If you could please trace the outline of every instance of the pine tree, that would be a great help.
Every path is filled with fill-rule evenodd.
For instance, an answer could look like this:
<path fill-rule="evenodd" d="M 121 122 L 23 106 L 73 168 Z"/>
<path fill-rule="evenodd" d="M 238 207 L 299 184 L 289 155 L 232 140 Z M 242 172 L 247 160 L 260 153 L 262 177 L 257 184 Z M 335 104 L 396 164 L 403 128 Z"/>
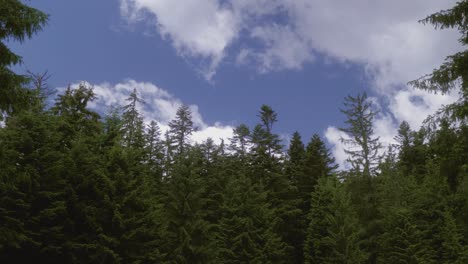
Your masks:
<path fill-rule="evenodd" d="M 307 237 L 304 250 L 305 258 L 305 263 L 362 263 L 365 259 L 365 254 L 360 250 L 359 246 L 360 242 L 359 237 L 359 224 L 356 216 L 352 210 L 349 197 L 345 189 L 336 177 L 323 177 L 319 179 L 316 191 L 311 195 L 311 208 L 309 216 L 310 222 L 307 231 Z"/>
<path fill-rule="evenodd" d="M 438 68 L 431 73 L 409 83 L 419 89 L 435 92 L 447 93 L 460 86 L 460 97 L 458 101 L 447 106 L 443 109 L 443 113 L 452 118 L 461 121 L 466 125 L 468 114 L 468 81 L 467 68 L 468 54 L 467 50 L 463 50 L 447 57 L 444 63 Z M 466 22 L 468 11 L 468 0 L 463 0 L 458 2 L 450 9 L 441 11 L 428 16 L 424 19 L 420 21 L 424 24 L 432 24 L 436 29 L 457 28 L 461 35 L 458 41 L 464 46 L 468 44 L 468 26 Z"/>
<path fill-rule="evenodd" d="M 64 228 L 63 219 L 67 219 L 66 213 L 64 191 L 66 184 L 62 176 L 66 168 L 62 163 L 62 155 L 59 151 L 59 136 L 56 132 L 57 120 L 42 111 L 26 111 L 9 118 L 4 129 L 0 129 L 0 186 L 0 220 L 2 224 L 0 228 L 0 262 L 27 263 L 33 261 L 65 261 L 63 250 L 63 245 L 66 240 L 63 234 Z"/>
<path fill-rule="evenodd" d="M 146 145 L 145 148 L 146 160 L 148 164 L 151 175 L 159 182 L 162 178 L 163 174 L 164 156 L 164 144 L 161 138 L 161 132 L 159 126 L 157 122 L 153 120 L 147 126 L 147 130 L 145 136 Z"/>
<path fill-rule="evenodd" d="M 195 130 L 195 128 L 192 119 L 191 112 L 188 106 L 184 105 L 177 110 L 175 119 L 169 123 L 169 134 L 171 138 L 171 142 L 173 143 L 176 150 L 176 155 L 181 156 L 186 152 L 189 145 L 189 137 Z"/>
<path fill-rule="evenodd" d="M 420 186 L 416 197 L 412 205 L 412 211 L 418 227 L 422 234 L 421 241 L 423 241 L 425 246 L 425 255 L 426 263 L 461 263 L 461 259 L 465 258 L 465 250 L 462 243 L 460 231 L 454 220 L 452 205 L 454 204 L 452 196 L 449 196 L 450 192 L 449 186 L 446 183 L 446 179 L 439 175 L 440 166 L 437 161 L 432 161 L 427 164 L 427 174 Z"/>
<path fill-rule="evenodd" d="M 64 137 L 61 141 L 64 148 L 70 148 L 70 145 L 73 140 L 79 138 L 90 138 L 89 135 L 95 135 L 100 133 L 101 125 L 98 121 L 100 117 L 97 113 L 87 108 L 88 103 L 92 101 L 96 98 L 92 88 L 87 87 L 85 84 L 80 84 L 78 88 L 74 89 L 68 87 L 65 92 L 57 97 L 55 105 L 51 109 L 52 113 L 59 116 L 62 123 L 59 129 L 62 133 Z"/>
<path fill-rule="evenodd" d="M 242 159 L 246 159 L 245 158 L 248 152 L 250 143 L 250 129 L 244 124 L 242 124 L 233 129 L 233 138 L 230 139 L 231 143 L 229 148 L 232 151 Z"/>
<path fill-rule="evenodd" d="M 24 108 L 28 106 L 28 98 L 30 95 L 29 91 L 24 88 L 28 81 L 27 77 L 15 73 L 9 68 L 21 62 L 21 57 L 10 50 L 4 42 L 12 40 L 22 42 L 27 38 L 31 38 L 36 33 L 42 30 L 43 26 L 47 24 L 48 16 L 42 12 L 36 9 L 30 7 L 17 0 L 3 0 L 0 6 L 0 23 L 2 26 L 0 33 L 0 52 L 1 56 L 0 65 L 0 112 L 5 111 L 8 113 Z M 0 119 L 3 117 L 0 114 Z"/>
<path fill-rule="evenodd" d="M 345 108 L 340 111 L 345 114 L 347 119 L 345 122 L 349 127 L 339 129 L 350 136 L 350 139 L 340 139 L 343 143 L 349 146 L 345 151 L 349 156 L 348 160 L 355 172 L 367 177 L 375 175 L 375 168 L 379 160 L 379 150 L 382 146 L 379 142 L 379 138 L 374 136 L 373 128 L 372 127 L 374 118 L 376 114 L 372 109 L 372 103 L 368 100 L 366 92 L 355 97 L 347 96 L 344 103 Z"/>
<path fill-rule="evenodd" d="M 304 168 L 304 178 L 300 178 L 299 189 L 304 201 L 306 201 L 305 205 L 304 210 L 308 211 L 309 207 L 310 199 L 310 193 L 313 192 L 315 186 L 319 178 L 331 176 L 335 172 L 338 167 L 335 163 L 335 158 L 333 157 L 323 141 L 318 134 L 314 134 L 311 139 L 307 146 L 305 155 Z M 307 195 L 308 199 L 305 199 Z"/>
<path fill-rule="evenodd" d="M 428 263 L 429 259 L 425 259 L 426 254 L 425 253 L 426 248 L 423 245 L 421 233 L 412 217 L 411 217 L 410 212 L 404 209 L 399 209 L 387 208 L 385 219 L 385 233 L 380 237 L 381 249 L 382 253 L 377 263 L 399 263 L 403 264 L 416 263 Z M 389 212 L 388 209 L 394 209 Z"/>
<path fill-rule="evenodd" d="M 400 125 L 398 130 L 398 134 L 395 138 L 399 152 L 399 165 L 404 175 L 409 175 L 411 171 L 412 165 L 411 159 L 412 155 L 411 156 L 412 145 L 414 140 L 413 137 L 413 133 L 409 125 L 405 120 Z"/>
<path fill-rule="evenodd" d="M 298 207 L 299 201 L 296 194 L 297 192 L 291 182 L 282 172 L 280 158 L 282 158 L 282 146 L 278 135 L 273 133 L 272 128 L 277 119 L 277 114 L 268 105 L 262 105 L 259 116 L 261 121 L 254 129 L 252 135 L 252 181 L 264 186 L 271 204 L 274 209 L 276 221 L 272 223 L 275 231 L 287 245 L 286 251 L 291 262 L 296 263 L 299 256 L 298 251 L 298 238 L 302 232 L 301 227 L 300 220 L 301 211 Z"/>
<path fill-rule="evenodd" d="M 286 175 L 295 186 L 298 186 L 301 178 L 303 177 L 304 171 L 305 152 L 305 148 L 300 135 L 299 132 L 295 131 L 290 141 L 289 148 L 287 154 L 288 159 L 287 160 L 285 171 Z"/>
<path fill-rule="evenodd" d="M 164 202 L 165 206 L 165 216 L 168 222 L 168 226 L 165 239 L 167 254 L 167 261 L 174 261 L 178 263 L 209 263 L 213 262 L 217 254 L 213 225 L 205 220 L 207 200 L 205 196 L 205 187 L 200 176 L 200 172 L 201 168 L 194 163 L 197 159 L 195 151 L 189 150 L 184 159 L 180 159 L 175 163 L 170 180 L 168 183 L 167 196 Z"/>
<path fill-rule="evenodd" d="M 460 137 L 455 129 L 450 127 L 449 121 L 445 119 L 441 119 L 439 130 L 434 133 L 429 144 L 429 153 L 437 157 L 438 162 L 440 165 L 440 175 L 445 178 L 446 178 L 452 192 L 456 192 L 457 187 L 458 187 L 463 170 L 462 166 L 468 161 L 466 152 L 462 144 L 463 138 Z"/>
<path fill-rule="evenodd" d="M 284 263 L 288 260 L 285 250 L 285 246 L 280 237 L 275 233 L 271 224 L 274 220 L 274 212 L 267 199 L 267 194 L 261 185 L 253 183 L 249 178 L 242 174 L 234 172 L 227 186 L 222 208 L 223 216 L 220 220 L 219 226 L 220 230 L 219 238 L 220 252 L 218 259 L 218 263 Z"/>
<path fill-rule="evenodd" d="M 425 143 L 427 136 L 426 129 L 422 128 L 418 131 L 412 131 L 409 126 L 408 122 L 402 122 L 399 127 L 398 134 L 395 138 L 397 145 L 396 145 L 399 150 L 398 159 L 398 166 L 402 174 L 407 176 L 411 175 L 416 177 L 421 180 L 424 176 L 426 172 L 425 164 L 426 164 L 429 153 L 427 147 Z"/>
<path fill-rule="evenodd" d="M 137 108 L 137 103 L 144 103 L 142 99 L 139 98 L 135 88 L 126 100 L 128 101 L 128 104 L 123 107 L 122 124 L 123 138 L 125 146 L 132 147 L 136 149 L 142 149 L 145 143 L 144 134 L 144 129 L 143 118 L 140 114 Z"/>

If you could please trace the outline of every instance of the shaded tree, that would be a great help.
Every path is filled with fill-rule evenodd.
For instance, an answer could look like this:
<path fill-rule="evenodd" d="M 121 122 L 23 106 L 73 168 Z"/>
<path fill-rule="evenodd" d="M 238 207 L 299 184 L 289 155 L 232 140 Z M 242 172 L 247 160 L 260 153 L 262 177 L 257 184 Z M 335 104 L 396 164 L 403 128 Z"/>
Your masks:
<path fill-rule="evenodd" d="M 30 94 L 28 90 L 24 88 L 28 81 L 28 77 L 15 73 L 9 68 L 21 62 L 21 57 L 9 49 L 5 42 L 12 40 L 22 42 L 26 39 L 31 37 L 45 26 L 47 22 L 48 16 L 42 12 L 38 10 L 28 6 L 17 0 L 3 0 L 0 6 L 0 23 L 1 27 L 0 34 L 0 52 L 1 56 L 0 63 L 0 111 L 5 111 L 8 113 L 27 107 L 28 101 Z"/>

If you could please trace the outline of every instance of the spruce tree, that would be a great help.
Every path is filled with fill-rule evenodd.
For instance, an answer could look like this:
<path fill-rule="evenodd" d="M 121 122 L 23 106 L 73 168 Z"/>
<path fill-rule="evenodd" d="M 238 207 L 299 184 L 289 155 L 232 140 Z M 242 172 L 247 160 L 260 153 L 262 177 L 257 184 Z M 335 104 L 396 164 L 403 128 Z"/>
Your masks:
<path fill-rule="evenodd" d="M 135 149 L 143 149 L 145 144 L 144 133 L 144 129 L 143 118 L 139 112 L 137 108 L 137 103 L 144 103 L 143 100 L 138 97 L 137 91 L 135 88 L 126 100 L 128 101 L 128 104 L 123 107 L 122 126 L 124 145 L 128 147 L 132 147 Z"/>
<path fill-rule="evenodd" d="M 272 223 L 275 217 L 274 211 L 268 201 L 267 194 L 262 185 L 253 183 L 250 179 L 241 173 L 235 173 L 231 178 L 227 186 L 222 207 L 223 216 L 220 220 L 219 226 L 220 230 L 219 237 L 219 241 L 220 251 L 218 259 L 218 263 L 284 263 L 288 261 L 284 243 L 278 235 L 273 229 Z"/>
<path fill-rule="evenodd" d="M 311 196 L 311 208 L 309 216 L 310 222 L 307 231 L 307 237 L 304 250 L 305 263 L 362 263 L 365 259 L 365 253 L 361 251 L 359 235 L 360 229 L 358 220 L 351 207 L 349 196 L 345 189 L 336 177 L 323 177 L 318 180 L 317 190 Z"/>
<path fill-rule="evenodd" d="M 233 138 L 230 139 L 231 143 L 229 147 L 230 150 L 234 152 L 234 154 L 239 156 L 241 159 L 245 159 L 247 154 L 249 150 L 250 140 L 250 129 L 244 124 L 242 124 L 233 129 Z"/>
<path fill-rule="evenodd" d="M 305 199 L 306 197 L 310 198 L 310 193 L 314 192 L 314 188 L 317 183 L 318 179 L 322 177 L 329 177 L 335 172 L 338 167 L 335 163 L 335 159 L 330 152 L 318 134 L 314 134 L 311 139 L 307 146 L 305 154 L 304 169 L 304 177 L 300 179 L 299 185 L 299 190 L 301 194 L 302 200 L 305 201 L 304 208 L 305 211 L 308 211 L 309 207 L 310 199 Z"/>
<path fill-rule="evenodd" d="M 145 149 L 145 153 L 146 157 L 145 160 L 147 161 L 151 177 L 154 177 L 156 181 L 161 181 L 163 175 L 164 155 L 164 144 L 161 138 L 161 132 L 159 126 L 157 122 L 153 120 L 147 127 L 145 138 L 146 144 Z"/>
<path fill-rule="evenodd" d="M 378 137 L 375 137 L 372 125 L 376 112 L 372 109 L 372 105 L 368 98 L 366 93 L 355 96 L 357 97 L 347 96 L 344 103 L 345 108 L 340 111 L 345 114 L 346 118 L 345 123 L 349 126 L 339 129 L 350 136 L 350 139 L 341 138 L 341 141 L 349 147 L 345 151 L 349 156 L 348 161 L 355 172 L 367 177 L 375 175 L 375 169 L 379 159 L 379 150 L 381 147 Z"/>
<path fill-rule="evenodd" d="M 281 171 L 282 146 L 278 135 L 273 133 L 272 128 L 277 120 L 277 114 L 268 105 L 262 105 L 259 116 L 261 121 L 254 129 L 252 133 L 252 153 L 253 157 L 252 172 L 254 183 L 258 183 L 264 186 L 268 196 L 271 205 L 275 210 L 275 215 L 274 230 L 287 245 L 286 251 L 291 262 L 297 262 L 297 258 L 301 257 L 297 251 L 300 240 L 297 239 L 302 232 L 300 222 L 301 211 L 298 207 L 299 201 L 297 197 L 295 187 L 285 175 Z"/>
<path fill-rule="evenodd" d="M 46 24 L 49 16 L 38 10 L 28 6 L 17 0 L 3 0 L 0 6 L 0 24 L 2 28 L 0 32 L 0 52 L 1 56 L 0 63 L 0 112 L 5 111 L 8 113 L 22 109 L 28 106 L 28 98 L 31 94 L 24 86 L 28 83 L 28 77 L 14 73 L 10 68 L 15 65 L 21 62 L 21 57 L 9 49 L 5 42 L 12 40 L 22 42 L 26 39 L 31 37 L 42 29 Z M 0 114 L 0 119 L 3 117 Z"/>
<path fill-rule="evenodd" d="M 67 238 L 64 234 L 64 221 L 67 217 L 65 199 L 66 182 L 63 176 L 66 171 L 66 167 L 63 163 L 63 155 L 60 151 L 57 130 L 57 119 L 52 117 L 41 111 L 25 111 L 8 119 L 5 128 L 0 129 L 0 190 L 0 220 L 2 224 L 0 228 L 0 262 L 28 263 L 33 261 L 54 262 L 66 261 L 64 254 L 64 244 Z"/>
<path fill-rule="evenodd" d="M 184 105 L 177 110 L 175 119 L 169 123 L 169 134 L 172 143 L 176 151 L 176 155 L 181 156 L 183 155 L 189 146 L 189 138 L 192 133 L 196 130 L 193 123 L 192 119 L 191 112 L 188 106 Z"/>
<path fill-rule="evenodd" d="M 460 121 L 466 125 L 468 114 L 468 81 L 467 68 L 468 54 L 467 50 L 463 50 L 447 57 L 442 65 L 431 73 L 409 83 L 417 88 L 433 92 L 447 93 L 457 88 L 460 88 L 459 97 L 458 101 L 447 106 L 443 109 L 442 113 L 451 118 Z M 458 41 L 465 47 L 468 43 L 468 26 L 466 22 L 468 11 L 468 0 L 463 0 L 457 2 L 453 7 L 447 10 L 443 10 L 430 15 L 420 21 L 424 24 L 431 24 L 437 29 L 453 28 L 458 30 L 461 35 Z"/>
<path fill-rule="evenodd" d="M 289 177 L 291 182 L 296 186 L 298 186 L 301 178 L 303 177 L 304 172 L 305 150 L 304 144 L 302 140 L 300 135 L 298 131 L 294 132 L 290 141 L 289 147 L 287 153 L 287 162 L 285 165 L 285 174 Z"/>

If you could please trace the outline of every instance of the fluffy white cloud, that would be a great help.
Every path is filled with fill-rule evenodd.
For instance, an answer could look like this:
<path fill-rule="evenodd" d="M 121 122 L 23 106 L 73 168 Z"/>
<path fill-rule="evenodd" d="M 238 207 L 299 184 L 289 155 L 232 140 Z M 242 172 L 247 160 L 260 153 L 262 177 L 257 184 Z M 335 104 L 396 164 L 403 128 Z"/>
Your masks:
<path fill-rule="evenodd" d="M 332 149 L 331 148 L 332 153 L 334 156 L 338 165 L 339 165 L 341 169 L 346 169 L 350 168 L 346 161 L 347 159 L 347 155 L 345 152 L 345 147 L 344 145 L 340 143 L 342 138 L 345 139 L 350 139 L 350 137 L 345 133 L 339 130 L 338 128 L 334 127 L 329 127 L 325 132 L 325 136 L 329 142 L 333 142 Z"/>
<path fill-rule="evenodd" d="M 204 128 L 195 132 L 192 136 L 192 140 L 195 142 L 200 143 L 204 141 L 208 138 L 211 138 L 216 144 L 220 144 L 223 139 L 227 144 L 227 140 L 233 136 L 233 127 L 229 126 L 224 126 L 218 123 L 216 123 L 212 126 L 207 126 Z"/>
<path fill-rule="evenodd" d="M 391 1 L 370 1 L 366 0 L 346 1 L 290 0 L 288 4 L 293 28 L 304 40 L 309 42 L 314 50 L 332 59 L 332 61 L 360 64 L 365 68 L 370 85 L 379 96 L 378 102 L 384 105 L 382 113 L 375 118 L 374 131 L 385 145 L 392 143 L 400 122 L 405 121 L 409 122 L 413 129 L 418 129 L 424 119 L 439 108 L 456 100 L 456 92 L 446 95 L 437 95 L 417 90 L 407 86 L 407 82 L 429 72 L 442 63 L 445 57 L 459 50 L 460 46 L 456 40 L 458 33 L 452 30 L 436 31 L 429 25 L 422 25 L 416 21 L 434 12 L 454 6 L 455 1 L 435 1 L 417 0 L 409 2 L 401 0 Z M 346 158 L 337 128 L 329 127 L 325 133 L 326 138 L 332 146 L 334 154 L 343 168 Z"/>
<path fill-rule="evenodd" d="M 203 72 L 207 79 L 211 79 L 218 65 L 224 56 L 224 52 L 226 48 L 238 34 L 238 29 L 237 22 L 232 12 L 219 3 L 217 0 L 207 0 L 203 1 L 195 0 L 186 0 L 182 3 L 178 1 L 168 0 L 121 0 L 121 14 L 131 21 L 138 21 L 144 19 L 145 16 L 152 15 L 156 15 L 156 26 L 161 35 L 171 39 L 174 46 L 181 55 L 206 58 L 209 60 L 208 65 L 204 65 Z"/>
<path fill-rule="evenodd" d="M 153 24 L 162 36 L 170 38 L 174 46 L 181 55 L 205 58 L 210 62 L 204 70 L 206 77 L 211 78 L 220 62 L 225 57 L 227 48 L 237 40 L 241 41 L 252 38 L 261 42 L 263 49 L 255 50 L 245 46 L 236 54 L 245 60 L 249 54 L 252 61 L 258 62 L 261 71 L 284 69 L 298 69 L 305 63 L 312 61 L 314 52 L 319 52 L 337 60 L 363 64 L 374 78 L 376 86 L 398 85 L 429 71 L 447 55 L 458 49 L 455 32 L 448 30 L 436 32 L 429 26 L 425 26 L 417 22 L 428 14 L 453 6 L 455 0 L 442 1 L 434 0 L 414 0 L 409 3 L 403 0 L 387 1 L 358 0 L 354 1 L 334 0 L 330 1 L 314 0 L 238 0 L 234 1 L 214 0 L 187 0 L 182 3 L 170 0 L 120 0 L 120 7 L 122 16 L 132 22 L 146 20 Z"/>
<path fill-rule="evenodd" d="M 340 0 L 186 0 L 183 4 L 171 0 L 120 0 L 121 14 L 130 21 L 137 21 L 149 18 L 163 36 L 169 38 L 178 52 L 184 56 L 201 58 L 208 61 L 208 66 L 202 69 L 207 79 L 211 79 L 233 43 L 239 44 L 239 50 L 232 49 L 237 63 L 257 67 L 260 72 L 265 72 L 289 69 L 301 69 L 304 64 L 313 62 L 318 53 L 331 62 L 358 65 L 365 69 L 367 80 L 378 96 L 379 100 L 386 112 L 377 117 L 374 129 L 385 143 L 390 143 L 400 121 L 408 121 L 413 129 L 417 129 L 428 114 L 434 113 L 441 105 L 450 103 L 456 100 L 456 92 L 442 96 L 419 91 L 407 86 L 407 82 L 429 72 L 442 63 L 446 56 L 460 50 L 460 45 L 457 41 L 458 33 L 454 30 L 435 31 L 430 25 L 423 25 L 417 22 L 429 14 L 452 7 L 457 0 L 414 0 L 410 1 L 400 0 L 388 1 L 358 0 L 352 1 Z M 336 131 L 331 127 L 324 133 L 335 149 L 340 149 Z M 253 47 L 252 42 L 258 44 Z"/>
<path fill-rule="evenodd" d="M 120 0 L 120 7 L 121 15 L 130 22 L 146 21 L 153 25 L 163 37 L 170 39 L 178 53 L 183 56 L 201 58 L 203 62 L 200 69 L 206 79 L 211 80 L 216 71 L 219 64 L 226 55 L 226 49 L 240 36 L 242 31 L 248 31 L 251 24 L 257 22 L 259 17 L 277 13 L 282 7 L 279 0 L 242 0 L 232 1 L 210 0 L 186 0 L 182 2 L 170 0 Z M 277 40 L 271 40 L 281 45 Z M 275 54 L 268 55 L 268 59 Z M 286 31 L 282 34 L 291 34 Z M 277 45 L 269 45 L 276 48 Z"/>
<path fill-rule="evenodd" d="M 145 82 L 138 82 L 134 80 L 127 80 L 121 83 L 111 84 L 106 82 L 99 84 L 92 84 L 85 82 L 85 84 L 92 87 L 97 97 L 96 100 L 90 103 L 90 107 L 95 109 L 101 111 L 111 106 L 122 106 L 127 104 L 126 99 L 135 88 L 140 98 L 144 99 L 144 103 L 138 105 L 138 109 L 143 116 L 146 124 L 154 120 L 158 122 L 163 133 L 169 128 L 168 125 L 171 120 L 175 118 L 178 108 L 183 105 L 182 101 L 175 97 L 165 90 L 151 83 Z M 210 125 L 204 122 L 197 105 L 188 105 L 192 113 L 192 119 L 198 130 L 192 135 L 192 141 L 200 143 L 208 138 L 212 138 L 216 143 L 220 143 L 222 139 L 226 140 L 232 136 L 233 127 L 224 125 L 217 123 Z M 71 84 L 72 89 L 78 87 L 79 83 Z M 63 91 L 63 88 L 58 89 Z"/>

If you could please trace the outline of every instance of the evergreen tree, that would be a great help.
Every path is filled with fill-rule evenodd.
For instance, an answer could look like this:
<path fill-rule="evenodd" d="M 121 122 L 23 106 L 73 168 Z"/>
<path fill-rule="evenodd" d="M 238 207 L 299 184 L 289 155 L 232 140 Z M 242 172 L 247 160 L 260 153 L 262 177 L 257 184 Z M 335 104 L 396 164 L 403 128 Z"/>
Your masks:
<path fill-rule="evenodd" d="M 459 184 L 463 170 L 462 165 L 468 164 L 468 160 L 466 152 L 466 147 L 462 146 L 463 139 L 457 132 L 455 129 L 450 127 L 450 123 L 445 119 L 441 119 L 439 130 L 434 133 L 429 144 L 429 153 L 437 157 L 438 162 L 440 165 L 440 175 L 445 178 L 446 178 L 452 192 L 455 192 Z"/>
<path fill-rule="evenodd" d="M 378 207 L 380 202 L 379 195 L 376 190 L 376 184 L 379 179 L 376 178 L 378 165 L 380 160 L 379 153 L 381 146 L 379 138 L 374 136 L 373 127 L 373 119 L 377 113 L 372 110 L 372 105 L 365 93 L 354 97 L 350 96 L 346 97 L 344 103 L 345 109 L 341 110 L 348 118 L 345 122 L 349 126 L 340 130 L 348 134 L 349 139 L 342 138 L 342 142 L 348 145 L 348 149 L 344 151 L 349 155 L 348 160 L 352 166 L 352 170 L 348 175 L 346 182 L 351 195 L 352 202 L 357 213 L 361 224 L 367 227 L 364 231 L 363 236 L 363 248 L 368 252 L 368 263 L 375 263 L 378 258 L 379 250 L 378 238 L 382 230 L 380 223 L 380 217 Z"/>
<path fill-rule="evenodd" d="M 410 175 L 412 165 L 411 160 L 412 154 L 411 156 L 412 145 L 414 140 L 413 138 L 414 134 L 411 130 L 410 125 L 404 120 L 400 125 L 398 130 L 398 134 L 395 138 L 399 152 L 399 165 L 401 168 L 404 175 Z"/>
<path fill-rule="evenodd" d="M 227 186 L 222 209 L 223 216 L 220 220 L 220 232 L 219 236 L 220 252 L 218 263 L 286 263 L 288 260 L 285 250 L 285 246 L 280 237 L 275 233 L 271 224 L 274 219 L 274 212 L 267 200 L 267 194 L 261 185 L 253 183 L 244 175 L 237 173 L 229 182 Z"/>
<path fill-rule="evenodd" d="M 176 150 L 176 154 L 179 156 L 183 155 L 187 149 L 189 145 L 189 137 L 195 130 L 192 119 L 191 112 L 188 106 L 184 105 L 177 110 L 175 119 L 169 123 L 169 136 L 170 134 L 172 145 L 173 143 Z"/>
<path fill-rule="evenodd" d="M 207 200 L 205 196 L 205 187 L 200 176 L 200 169 L 194 161 L 197 159 L 195 151 L 190 150 L 185 159 L 180 159 L 175 163 L 171 178 L 168 184 L 167 196 L 164 202 L 165 206 L 165 216 L 168 221 L 167 233 L 165 239 L 167 254 L 167 261 L 182 263 L 212 263 L 215 259 L 217 254 L 213 225 L 205 220 Z"/>
<path fill-rule="evenodd" d="M 305 258 L 305 263 L 362 263 L 365 259 L 365 254 L 359 249 L 359 225 L 358 220 L 351 207 L 349 197 L 345 189 L 336 177 L 323 177 L 318 180 L 317 190 L 311 195 L 311 208 L 309 216 L 310 222 L 307 231 L 307 237 L 304 250 Z"/>
<path fill-rule="evenodd" d="M 252 166 L 253 182 L 263 185 L 267 192 L 267 196 L 275 213 L 275 221 L 272 223 L 275 231 L 287 245 L 286 251 L 288 258 L 292 262 L 296 263 L 301 256 L 299 247 L 301 234 L 301 211 L 298 207 L 299 201 L 296 194 L 297 192 L 288 178 L 282 172 L 280 158 L 282 157 L 280 140 L 278 135 L 273 133 L 272 128 L 277 119 L 277 114 L 268 105 L 262 105 L 260 112 L 260 116 L 261 123 L 254 128 L 252 135 L 252 153 L 253 164 Z"/>
<path fill-rule="evenodd" d="M 135 88 L 126 100 L 128 101 L 128 104 L 123 107 L 122 126 L 124 145 L 136 149 L 142 149 L 145 143 L 144 134 L 144 130 L 143 119 L 138 110 L 137 109 L 137 103 L 143 103 L 142 99 L 139 98 Z"/>
<path fill-rule="evenodd" d="M 307 146 L 305 155 L 304 170 L 304 178 L 301 178 L 299 185 L 299 189 L 304 201 L 306 201 L 305 205 L 304 210 L 308 211 L 309 207 L 308 205 L 310 202 L 310 193 L 313 192 L 315 186 L 317 182 L 320 177 L 326 177 L 330 176 L 335 172 L 338 167 L 335 163 L 335 158 L 333 157 L 323 141 L 321 140 L 320 135 L 314 134 L 311 139 Z M 309 199 L 305 199 L 307 195 Z"/>
<path fill-rule="evenodd" d="M 147 124 L 147 130 L 145 135 L 146 147 L 145 145 L 146 160 L 148 164 L 150 172 L 156 180 L 160 181 L 163 175 L 164 155 L 164 144 L 161 138 L 161 132 L 158 123 L 152 120 L 148 126 Z"/>
<path fill-rule="evenodd" d="M 298 186 L 301 178 L 303 177 L 304 171 L 305 152 L 305 148 L 300 135 L 299 132 L 295 131 L 290 141 L 289 148 L 287 154 L 288 159 L 287 160 L 285 173 L 289 177 L 291 182 L 296 186 Z"/>
<path fill-rule="evenodd" d="M 98 121 L 100 117 L 97 113 L 87 108 L 88 102 L 95 100 L 95 95 L 92 89 L 88 87 L 84 84 L 80 84 L 77 89 L 67 88 L 65 92 L 57 97 L 55 105 L 51 109 L 53 114 L 60 116 L 61 125 L 59 129 L 62 133 L 64 137 L 61 141 L 64 148 L 69 148 L 72 141 L 78 138 L 92 138 L 88 135 L 95 135 L 100 133 L 101 125 Z"/>
<path fill-rule="evenodd" d="M 250 130 L 244 123 L 233 129 L 233 138 L 230 139 L 231 143 L 230 148 L 235 154 L 241 157 L 241 159 L 245 159 L 246 156 L 249 150 L 250 140 Z"/>
<path fill-rule="evenodd" d="M 426 248 L 421 240 L 422 238 L 421 233 L 416 224 L 409 211 L 402 209 L 396 209 L 386 212 L 385 223 L 384 222 L 386 232 L 381 236 L 381 251 L 382 253 L 379 259 L 378 263 L 399 263 L 403 264 L 416 263 L 428 263 L 428 259 L 426 257 Z"/>
<path fill-rule="evenodd" d="M 350 156 L 348 160 L 355 172 L 367 177 L 375 175 L 375 168 L 379 159 L 379 150 L 381 147 L 378 137 L 374 137 L 374 133 L 372 127 L 374 118 L 376 114 L 372 109 L 372 103 L 368 100 L 366 92 L 355 97 L 347 96 L 344 103 L 345 108 L 340 111 L 345 114 L 347 119 L 345 122 L 349 127 L 339 129 L 350 136 L 350 139 L 341 138 L 342 142 L 350 146 L 350 147 L 344 151 Z"/>
<path fill-rule="evenodd" d="M 431 73 L 409 83 L 418 88 L 429 91 L 445 93 L 449 92 L 455 88 L 460 87 L 460 97 L 458 101 L 447 106 L 443 109 L 445 113 L 453 119 L 457 119 L 466 125 L 468 114 L 468 81 L 467 68 L 468 54 L 467 50 L 463 50 L 447 57 L 444 63 L 438 68 Z M 466 22 L 468 11 L 468 0 L 463 0 L 458 2 L 450 9 L 441 11 L 428 16 L 424 19 L 420 21 L 424 24 L 432 24 L 436 29 L 455 28 L 460 32 L 461 36 L 458 41 L 464 46 L 468 44 L 468 26 Z"/>
<path fill-rule="evenodd" d="M 47 22 L 49 16 L 38 10 L 30 7 L 17 0 L 3 0 L 0 6 L 0 24 L 2 28 L 0 32 L 0 52 L 1 56 L 0 63 L 0 112 L 5 111 L 8 113 L 27 107 L 28 103 L 28 98 L 30 94 L 24 87 L 28 81 L 27 77 L 15 73 L 9 68 L 21 62 L 21 57 L 10 50 L 4 42 L 13 40 L 22 42 L 27 38 L 31 38 L 36 33 L 40 31 Z"/>
<path fill-rule="evenodd" d="M 59 152 L 59 136 L 56 132 L 57 120 L 49 117 L 43 112 L 25 111 L 15 116 L 9 118 L 4 129 L 0 129 L 0 194 L 0 220 L 2 224 L 0 228 L 0 262 L 28 263 L 34 261 L 41 261 L 53 263 L 65 261 L 63 244 L 66 240 L 64 234 L 64 221 L 66 214 L 64 191 L 66 184 L 62 176 L 66 169 L 62 161 L 63 154 Z"/>

